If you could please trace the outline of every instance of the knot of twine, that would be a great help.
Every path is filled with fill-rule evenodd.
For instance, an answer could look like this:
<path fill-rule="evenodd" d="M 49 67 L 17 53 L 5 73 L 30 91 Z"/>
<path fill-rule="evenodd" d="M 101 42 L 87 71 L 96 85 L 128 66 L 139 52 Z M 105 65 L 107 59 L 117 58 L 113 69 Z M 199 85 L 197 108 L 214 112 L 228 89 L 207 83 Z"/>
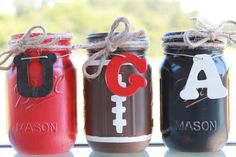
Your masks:
<path fill-rule="evenodd" d="M 236 32 L 228 31 L 223 31 L 223 27 L 224 29 L 225 25 L 230 24 L 236 25 L 236 23 L 235 21 L 227 20 L 229 21 L 224 21 L 216 27 L 215 27 L 208 25 L 205 24 L 198 19 L 196 18 L 194 18 L 192 19 L 197 30 L 190 30 L 185 32 L 183 36 L 184 42 L 187 45 L 191 48 L 195 48 L 201 46 L 202 46 L 208 42 L 209 41 L 217 41 L 217 40 L 221 42 L 225 45 L 227 44 L 227 40 L 232 41 L 230 42 L 236 43 Z M 191 41 L 190 38 L 192 37 L 198 37 L 203 38 L 197 41 Z"/>
<path fill-rule="evenodd" d="M 20 54 L 21 53 L 29 49 L 33 49 L 52 48 L 58 48 L 56 49 L 65 48 L 70 48 L 72 47 L 64 46 L 52 46 L 55 45 L 60 39 L 65 38 L 71 38 L 72 36 L 71 34 L 67 34 L 63 35 L 64 34 L 52 35 L 47 35 L 47 33 L 44 27 L 42 26 L 33 26 L 19 39 L 10 43 L 10 50 L 4 52 L 0 54 L 0 70 L 9 70 L 13 63 L 11 63 L 7 66 L 3 66 L 11 56 Z M 32 32 L 37 29 L 38 29 L 42 32 L 38 35 L 33 37 L 31 37 Z M 51 39 L 51 41 L 47 43 L 43 43 L 44 39 L 45 41 L 47 39 Z"/>
<path fill-rule="evenodd" d="M 90 43 L 79 46 L 84 49 L 93 49 L 102 48 L 101 50 L 97 52 L 90 56 L 84 64 L 82 69 L 83 71 L 84 77 L 90 79 L 94 79 L 99 76 L 102 70 L 106 58 L 119 48 L 124 48 L 122 47 L 128 48 L 135 47 L 147 49 L 149 45 L 147 40 L 143 40 L 135 41 L 134 39 L 139 37 L 143 37 L 146 33 L 142 30 L 135 32 L 129 32 L 130 28 L 130 23 L 128 19 L 124 17 L 118 17 L 113 23 L 111 27 L 110 31 L 104 41 L 94 43 Z M 99 59 L 99 63 L 98 68 L 96 72 L 92 74 L 87 73 L 87 67 L 91 65 L 94 61 Z M 125 25 L 123 32 L 115 33 L 115 31 L 121 22 Z"/>

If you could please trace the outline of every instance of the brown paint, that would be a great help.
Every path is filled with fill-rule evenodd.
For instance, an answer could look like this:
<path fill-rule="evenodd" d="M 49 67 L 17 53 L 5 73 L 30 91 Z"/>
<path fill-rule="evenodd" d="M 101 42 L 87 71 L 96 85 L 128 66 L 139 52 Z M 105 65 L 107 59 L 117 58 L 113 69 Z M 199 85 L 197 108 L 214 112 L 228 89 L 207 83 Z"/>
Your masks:
<path fill-rule="evenodd" d="M 123 127 L 123 133 L 117 133 L 116 128 L 113 124 L 113 121 L 116 117 L 114 113 L 112 113 L 112 108 L 116 106 L 116 103 L 111 101 L 111 96 L 115 94 L 110 92 L 106 84 L 105 79 L 105 75 L 106 65 L 104 65 L 103 69 L 100 75 L 95 79 L 84 79 L 84 88 L 85 110 L 85 125 L 86 135 L 92 136 L 105 137 L 135 137 L 140 136 L 147 135 L 151 134 L 152 130 L 152 90 L 151 69 L 149 65 L 148 70 L 145 74 L 140 74 L 146 78 L 148 83 L 146 87 L 141 89 L 135 94 L 126 98 L 126 101 L 122 103 L 122 106 L 127 108 L 122 118 L 126 120 L 126 126 Z M 122 153 L 143 151 L 149 144 L 149 140 L 144 141 L 127 143 L 115 143 L 95 142 L 87 141 L 93 150 L 103 152 Z M 122 76 L 122 82 L 125 82 L 128 87 L 129 84 L 128 79 L 130 75 L 135 73 L 139 74 L 136 69 L 131 65 L 123 65 L 120 72 Z M 125 52 L 131 53 L 137 55 L 144 55 L 144 50 L 122 50 L 120 49 L 113 53 L 119 53 L 121 54 Z M 89 41 L 93 41 L 104 40 L 105 34 L 98 34 L 96 38 L 96 34 L 90 35 Z M 98 66 L 91 66 L 87 68 L 87 72 L 91 73 L 95 72 Z M 98 50 L 89 50 L 90 54 L 95 52 Z M 111 55 L 110 57 L 107 59 L 111 59 Z"/>

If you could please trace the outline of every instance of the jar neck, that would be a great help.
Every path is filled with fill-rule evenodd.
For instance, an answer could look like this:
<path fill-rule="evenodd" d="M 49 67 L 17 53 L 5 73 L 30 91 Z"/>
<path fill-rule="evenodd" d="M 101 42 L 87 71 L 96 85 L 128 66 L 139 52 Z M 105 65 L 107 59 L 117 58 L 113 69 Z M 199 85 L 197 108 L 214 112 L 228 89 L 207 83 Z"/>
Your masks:
<path fill-rule="evenodd" d="M 117 55 L 121 55 L 126 53 L 130 53 L 134 55 L 140 56 L 144 56 L 145 54 L 145 50 L 139 49 L 119 49 L 119 47 L 116 51 L 112 52 L 109 56 L 109 58 L 112 58 Z M 99 52 L 101 49 L 100 50 L 96 50 L 92 49 L 94 50 L 87 50 L 88 52 L 88 56 L 90 56 L 94 54 L 95 53 Z"/>
<path fill-rule="evenodd" d="M 194 57 L 194 55 L 205 54 L 213 55 L 215 54 L 219 55 L 217 54 L 221 54 L 223 53 L 223 49 L 221 48 L 194 48 L 196 49 L 185 48 L 177 47 L 179 48 L 172 47 L 174 48 L 166 48 L 165 47 L 164 52 L 168 53 L 179 54 L 193 55 Z"/>
<path fill-rule="evenodd" d="M 28 42 L 23 40 L 23 45 L 25 41 L 27 47 L 29 42 L 31 46 L 31 39 L 33 43 L 36 40 L 33 38 L 37 38 L 38 36 L 39 40 L 41 37 L 42 36 L 43 39 L 41 42 L 37 43 L 37 42 L 32 44 L 36 46 L 40 45 L 40 48 L 34 49 L 33 47 L 32 49 L 30 48 L 24 51 L 26 52 L 23 52 L 31 56 L 35 56 L 40 55 L 46 53 L 53 53 L 57 55 L 65 55 L 69 53 L 70 53 L 70 41 L 72 37 L 70 34 L 58 33 L 48 33 L 44 36 L 43 37 L 42 34 L 43 33 L 33 33 L 31 34 L 30 34 L 29 38 L 25 39 L 26 40 L 30 41 Z M 21 40 L 24 35 L 25 34 L 16 34 L 11 36 L 11 41 L 10 39 L 9 44 L 10 48 L 17 46 L 17 41 L 18 43 L 20 39 Z M 45 47 L 44 48 L 44 43 L 47 46 Z M 45 48 L 49 45 L 47 44 L 50 44 L 48 48 Z M 55 39 L 57 42 L 53 42 Z M 57 40 L 57 38 L 59 38 L 58 42 Z M 51 43 L 52 41 L 52 44 L 49 43 Z"/>
<path fill-rule="evenodd" d="M 195 35 L 196 36 L 190 36 L 189 39 L 192 42 L 190 43 L 189 43 L 184 40 L 186 36 L 185 37 L 185 32 L 172 32 L 165 34 L 163 38 L 162 39 L 163 43 L 164 51 L 169 53 L 178 54 L 194 55 L 201 54 L 219 54 L 223 53 L 223 50 L 225 46 L 225 44 L 223 41 L 217 40 L 209 40 L 205 41 L 199 45 L 195 46 L 191 45 L 192 43 L 196 43 L 200 41 L 204 40 L 204 37 Z"/>
<path fill-rule="evenodd" d="M 60 49 L 62 50 L 58 49 L 59 50 L 55 49 L 29 49 L 24 52 L 24 53 L 32 57 L 41 56 L 39 55 L 45 54 L 52 53 L 58 56 L 63 56 L 69 54 L 71 51 L 68 49 L 62 49 L 64 50 Z"/>
<path fill-rule="evenodd" d="M 110 57 L 114 56 L 116 56 L 111 54 L 116 54 L 121 55 L 125 53 L 131 53 L 135 55 L 141 56 L 145 55 L 145 53 L 147 48 L 133 47 L 129 46 L 131 47 L 118 47 L 115 51 L 111 53 Z M 106 38 L 108 35 L 108 33 L 92 33 L 94 34 L 89 34 L 87 37 L 87 41 L 90 43 L 95 43 L 104 42 Z M 90 56 L 95 53 L 96 53 L 101 50 L 103 49 L 101 48 L 97 49 L 87 49 L 88 55 Z M 144 36 L 140 36 L 135 38 L 134 40 L 133 38 L 134 43 L 136 41 L 147 41 L 147 39 L 145 35 Z M 114 33 L 116 34 L 119 32 Z"/>

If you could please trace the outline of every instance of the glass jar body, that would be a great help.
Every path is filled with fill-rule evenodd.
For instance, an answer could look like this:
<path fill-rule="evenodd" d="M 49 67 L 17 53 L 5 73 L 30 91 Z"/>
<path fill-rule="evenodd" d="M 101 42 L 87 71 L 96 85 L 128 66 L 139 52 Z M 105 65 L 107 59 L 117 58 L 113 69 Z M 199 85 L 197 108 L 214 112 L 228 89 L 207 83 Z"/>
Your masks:
<path fill-rule="evenodd" d="M 53 85 L 52 89 L 48 95 L 41 97 L 27 97 L 23 96 L 18 92 L 17 77 L 18 68 L 15 64 L 8 70 L 7 75 L 8 102 L 9 122 L 9 138 L 12 145 L 17 152 L 25 154 L 56 154 L 66 152 L 74 145 L 76 138 L 76 73 L 73 65 L 68 56 L 60 57 L 60 56 L 69 54 L 69 50 L 40 50 L 30 49 L 23 52 L 30 57 L 35 57 L 44 54 L 55 54 L 57 57 L 56 61 L 53 65 Z M 27 68 L 28 76 L 22 76 L 22 79 L 26 77 L 29 81 L 30 87 L 35 88 L 42 86 L 44 84 L 42 76 L 45 70 L 39 60 L 40 59 L 30 59 L 30 63 Z"/>
<path fill-rule="evenodd" d="M 104 66 L 102 72 L 97 78 L 92 80 L 84 79 L 84 86 L 85 108 L 85 126 L 88 144 L 96 151 L 109 152 L 118 152 L 122 153 L 129 152 L 136 152 L 144 150 L 148 145 L 150 140 L 152 124 L 151 111 L 152 104 L 151 77 L 151 71 L 150 66 L 147 72 L 142 76 L 146 78 L 148 85 L 144 89 L 140 89 L 137 93 L 131 96 L 127 97 L 122 97 L 126 99 L 122 103 L 122 107 L 125 108 L 125 112 L 121 115 L 122 119 L 126 121 L 126 124 L 123 128 L 123 132 L 117 132 L 116 126 L 114 126 L 114 122 L 117 118 L 118 114 L 117 115 L 112 111 L 115 109 L 121 107 L 119 103 L 111 101 L 115 95 L 109 90 L 105 81 L 105 74 L 106 66 Z M 123 65 L 120 71 L 120 75 L 122 79 L 122 83 L 128 84 L 129 75 L 133 74 L 138 73 L 136 69 L 131 65 Z M 88 71 L 91 73 L 97 69 L 97 66 L 88 67 Z"/>
<path fill-rule="evenodd" d="M 207 89 L 203 88 L 197 89 L 200 95 L 196 100 L 183 100 L 180 96 L 180 92 L 184 89 L 193 64 L 193 57 L 180 56 L 181 54 L 185 54 L 193 56 L 201 54 L 211 55 L 214 62 L 224 87 L 228 88 L 228 69 L 222 56 L 221 50 L 200 48 L 194 49 L 168 48 L 164 50 L 167 53 L 171 53 L 171 55 L 166 55 L 161 67 L 160 91 L 161 99 L 161 129 L 164 142 L 168 147 L 179 151 L 196 152 L 211 152 L 220 150 L 226 143 L 228 136 L 229 127 L 228 96 L 217 99 L 210 99 L 207 95 Z M 198 75 L 198 81 L 207 79 L 205 73 L 201 71 Z"/>

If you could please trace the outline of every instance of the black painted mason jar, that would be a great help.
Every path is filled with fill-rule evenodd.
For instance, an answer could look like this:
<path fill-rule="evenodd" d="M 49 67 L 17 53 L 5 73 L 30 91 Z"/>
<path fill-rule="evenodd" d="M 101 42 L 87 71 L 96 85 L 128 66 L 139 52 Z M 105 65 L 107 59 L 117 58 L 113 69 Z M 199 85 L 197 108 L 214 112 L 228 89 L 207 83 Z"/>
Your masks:
<path fill-rule="evenodd" d="M 134 94 L 130 96 L 119 96 L 113 93 L 108 87 L 106 80 L 111 78 L 106 78 L 105 74 L 110 62 L 117 56 L 123 57 L 121 56 L 127 53 L 131 54 L 141 59 L 146 59 L 145 53 L 147 48 L 131 47 L 128 48 L 124 47 L 120 47 L 106 58 L 101 73 L 97 78 L 93 79 L 84 78 L 84 90 L 85 112 L 85 127 L 87 142 L 94 151 L 116 153 L 130 153 L 143 151 L 149 144 L 151 137 L 153 121 L 152 120 L 152 89 L 151 68 L 149 64 L 145 73 L 139 73 L 135 66 L 129 63 L 126 63 L 122 65 L 119 71 L 119 84 L 124 87 L 130 86 L 130 76 L 133 74 L 137 74 L 146 79 L 147 83 L 146 87 L 140 89 Z M 106 33 L 97 33 L 88 35 L 88 43 L 94 43 L 103 42 L 108 34 Z M 99 64 L 99 59 L 87 66 L 87 71 L 90 75 L 97 71 Z M 89 57 L 102 49 L 87 49 Z M 147 40 L 146 35 L 135 39 L 137 41 Z"/>
<path fill-rule="evenodd" d="M 229 124 L 229 115 L 228 96 L 224 96 L 217 98 L 213 98 L 210 96 L 210 88 L 196 88 L 198 97 L 187 99 L 181 97 L 181 92 L 185 91 L 186 96 L 193 95 L 191 90 L 188 92 L 186 88 L 190 89 L 196 87 L 187 87 L 188 81 L 192 81 L 189 78 L 193 68 L 201 65 L 192 65 L 199 60 L 204 59 L 197 57 L 205 55 L 210 56 L 213 62 L 220 79 L 219 79 L 227 92 L 228 90 L 228 68 L 223 58 L 223 54 L 224 43 L 218 40 L 212 41 L 208 41 L 201 46 L 194 48 L 189 47 L 184 41 L 184 32 L 172 32 L 164 35 L 163 40 L 163 44 L 165 56 L 161 68 L 160 89 L 161 101 L 160 105 L 161 111 L 161 127 L 162 137 L 166 146 L 171 149 L 189 152 L 211 152 L 220 150 L 225 144 L 228 138 Z M 199 70 L 194 81 L 201 84 L 201 81 L 205 81 L 211 77 L 203 70 Z M 193 42 L 199 41 L 203 38 L 199 36 L 193 36 L 188 39 Z M 206 87 L 210 84 L 212 88 L 217 82 L 213 82 L 206 84 Z M 210 66 L 210 61 L 209 64 L 204 64 L 200 66 Z M 217 91 L 213 91 L 214 96 Z"/>

